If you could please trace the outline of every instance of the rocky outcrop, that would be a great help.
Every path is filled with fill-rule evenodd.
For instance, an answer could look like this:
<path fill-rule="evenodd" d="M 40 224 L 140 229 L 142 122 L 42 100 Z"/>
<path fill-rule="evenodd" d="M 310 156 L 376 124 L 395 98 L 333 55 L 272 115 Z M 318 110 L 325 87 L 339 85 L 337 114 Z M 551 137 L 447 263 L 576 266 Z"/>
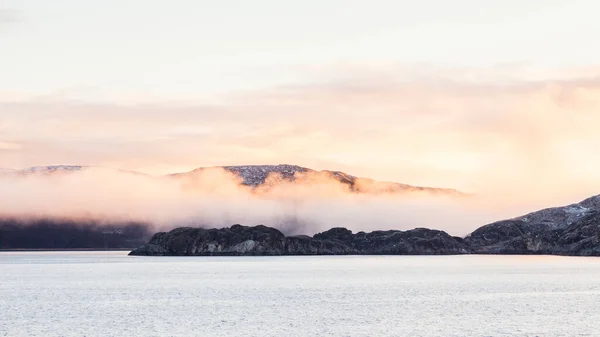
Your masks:
<path fill-rule="evenodd" d="M 359 232 L 353 235 L 350 230 L 343 228 L 334 228 L 322 233 L 317 234 L 313 237 L 318 240 L 325 240 L 344 243 L 350 246 L 361 254 L 370 255 L 434 255 L 463 254 L 468 253 L 468 249 L 466 245 L 459 240 L 442 231 L 420 228 L 404 231 L 396 230 L 365 232 Z"/>
<path fill-rule="evenodd" d="M 219 229 L 183 228 L 175 229 L 167 233 L 158 233 L 145 245 L 133 251 L 130 255 L 347 255 L 351 254 L 378 255 L 428 255 L 451 254 L 543 254 L 589 256 L 600 256 L 600 196 L 595 196 L 576 204 L 546 209 L 513 219 L 496 222 L 479 228 L 465 238 L 453 237 L 442 231 L 420 228 L 405 231 L 393 230 L 354 233 L 345 228 L 337 227 L 312 236 L 286 236 L 277 229 L 263 226 L 248 227 L 240 225 Z"/>
<path fill-rule="evenodd" d="M 377 231 L 369 233 L 361 232 L 354 234 L 346 228 L 334 228 L 325 232 L 317 234 L 313 237 L 305 236 L 286 236 L 276 229 L 260 225 L 251 227 L 235 225 L 228 228 L 214 229 L 190 228 L 177 228 L 167 233 L 163 232 L 155 234 L 148 243 L 131 252 L 130 255 L 145 255 L 158 256 L 167 255 L 184 256 L 243 255 L 401 255 L 435 255 L 462 254 L 469 253 L 466 245 L 444 232 L 421 228 L 408 231 Z"/>
<path fill-rule="evenodd" d="M 473 253 L 482 254 L 552 254 L 559 255 L 600 256 L 600 196 L 595 196 L 576 204 L 560 207 L 546 209 L 513 219 L 496 222 L 479 228 L 464 239 Z"/>

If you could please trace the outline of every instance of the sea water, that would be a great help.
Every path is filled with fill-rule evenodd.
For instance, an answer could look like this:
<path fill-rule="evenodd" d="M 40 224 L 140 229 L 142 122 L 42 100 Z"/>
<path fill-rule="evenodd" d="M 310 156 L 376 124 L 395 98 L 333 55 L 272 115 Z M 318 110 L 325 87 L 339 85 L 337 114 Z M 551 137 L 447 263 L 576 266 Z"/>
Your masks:
<path fill-rule="evenodd" d="M 1 252 L 0 257 L 0 336 L 333 336 L 600 336 L 600 258 L 537 256 L 341 256 L 281 257 L 128 257 L 126 252 Z"/>

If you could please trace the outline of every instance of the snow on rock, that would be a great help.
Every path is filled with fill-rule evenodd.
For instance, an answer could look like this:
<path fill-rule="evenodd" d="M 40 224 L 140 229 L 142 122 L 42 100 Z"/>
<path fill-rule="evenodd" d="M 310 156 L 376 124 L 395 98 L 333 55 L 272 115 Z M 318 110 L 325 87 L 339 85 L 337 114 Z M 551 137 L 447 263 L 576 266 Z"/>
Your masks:
<path fill-rule="evenodd" d="M 581 202 L 565 206 L 549 208 L 527 214 L 523 216 L 512 219 L 513 220 L 519 220 L 532 225 L 541 225 L 550 228 L 563 228 L 568 226 L 587 215 L 600 210 L 600 195 L 596 195 Z"/>
<path fill-rule="evenodd" d="M 87 167 L 83 166 L 73 165 L 56 165 L 54 166 L 36 166 L 24 169 L 19 172 L 24 173 L 48 173 L 64 171 L 79 171 Z"/>
<path fill-rule="evenodd" d="M 453 189 L 437 188 L 415 186 L 393 182 L 382 182 L 366 178 L 360 178 L 338 171 L 329 171 L 327 170 L 319 171 L 295 165 L 283 164 L 277 165 L 255 165 L 227 166 L 219 167 L 242 179 L 242 184 L 251 187 L 257 187 L 265 185 L 276 185 L 285 181 L 292 182 L 294 181 L 298 182 L 299 174 L 306 173 L 318 173 L 331 178 L 343 184 L 348 185 L 350 190 L 357 193 L 375 194 L 388 193 L 397 193 L 424 192 L 447 195 L 460 196 L 465 194 Z M 65 173 L 79 171 L 90 168 L 89 166 L 71 165 L 57 165 L 53 166 L 36 166 L 14 172 L 24 175 L 35 174 L 49 174 L 61 172 Z M 170 177 L 183 177 L 201 172 L 207 168 L 202 167 L 186 173 L 178 173 L 167 175 Z M 128 173 L 143 174 L 137 172 L 118 170 L 117 171 Z M 311 184 L 310 178 L 308 181 L 302 181 L 301 183 Z"/>
<path fill-rule="evenodd" d="M 277 165 L 255 165 L 233 166 L 225 166 L 222 168 L 240 177 L 244 185 L 255 187 L 265 184 L 277 184 L 280 180 L 289 181 L 297 181 L 297 173 L 321 173 L 341 183 L 349 186 L 350 190 L 359 193 L 375 194 L 384 193 L 393 193 L 424 192 L 457 196 L 463 195 L 462 193 L 453 189 L 436 188 L 415 186 L 393 182 L 381 182 L 366 178 L 360 178 L 338 171 L 331 171 L 327 170 L 319 171 L 295 165 L 281 164 Z"/>
<path fill-rule="evenodd" d="M 269 174 L 275 173 L 279 174 L 282 179 L 293 181 L 296 172 L 314 172 L 313 170 L 295 165 L 280 164 L 278 165 L 256 165 L 234 166 L 225 166 L 222 168 L 235 174 L 243 179 L 243 185 L 256 186 L 264 184 Z"/>
<path fill-rule="evenodd" d="M 419 192 L 455 196 L 465 196 L 466 194 L 453 189 L 425 187 L 415 186 L 393 182 L 382 182 L 371 179 L 357 177 L 338 171 L 330 171 L 328 170 L 318 171 L 308 168 L 295 165 L 283 164 L 277 165 L 257 165 L 225 166 L 219 167 L 240 178 L 243 184 L 250 187 L 269 186 L 273 186 L 285 181 L 290 182 L 295 182 L 303 184 L 311 184 L 313 179 L 298 179 L 302 173 L 318 173 L 349 186 L 349 190 L 356 193 L 375 194 L 387 194 Z M 177 173 L 169 175 L 171 177 L 183 177 L 196 174 L 208 168 L 201 167 L 187 173 Z"/>

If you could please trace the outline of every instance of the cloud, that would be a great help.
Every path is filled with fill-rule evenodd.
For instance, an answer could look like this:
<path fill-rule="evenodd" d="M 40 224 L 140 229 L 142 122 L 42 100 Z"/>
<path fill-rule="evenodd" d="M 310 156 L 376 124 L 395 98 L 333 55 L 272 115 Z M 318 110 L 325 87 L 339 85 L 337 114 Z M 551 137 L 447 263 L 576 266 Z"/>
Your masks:
<path fill-rule="evenodd" d="M 0 102 L 0 138 L 21 144 L 21 148 L 2 152 L 2 165 L 15 168 L 47 164 L 89 164 L 159 173 L 189 170 L 199 166 L 290 163 L 321 169 L 343 170 L 351 174 L 418 185 L 458 188 L 484 195 L 490 210 L 494 205 L 510 216 L 539 207 L 570 202 L 599 192 L 600 180 L 596 172 L 600 162 L 596 155 L 600 147 L 600 140 L 596 128 L 600 123 L 600 72 L 593 69 L 558 72 L 537 70 L 522 72 L 520 67 L 496 70 L 476 69 L 409 71 L 401 69 L 381 67 L 359 71 L 323 83 L 279 87 L 268 90 L 228 94 L 214 99 L 211 104 L 188 103 L 140 104 L 95 103 L 72 100 L 6 100 Z"/>
<path fill-rule="evenodd" d="M 479 223 L 490 220 L 491 215 L 477 210 L 468 199 L 414 192 L 406 195 L 371 195 L 350 193 L 348 186 L 321 173 L 304 173 L 297 176 L 298 182 L 282 182 L 254 189 L 242 185 L 239 178 L 224 170 L 217 168 L 203 170 L 177 177 L 154 177 L 102 168 L 90 168 L 80 171 L 25 175 L 11 174 L 0 174 L 0 217 L 37 218 L 48 218 L 92 219 L 112 223 L 120 221 L 140 221 L 154 225 L 159 230 L 185 225 L 215 227 L 228 226 L 235 223 L 252 224 L 263 224 L 279 228 L 288 234 L 312 234 L 336 226 L 344 226 L 354 230 L 397 229 L 408 229 L 425 226 L 444 229 L 456 234 L 464 235 Z M 266 183 L 277 181 L 276 176 L 269 176 Z"/>

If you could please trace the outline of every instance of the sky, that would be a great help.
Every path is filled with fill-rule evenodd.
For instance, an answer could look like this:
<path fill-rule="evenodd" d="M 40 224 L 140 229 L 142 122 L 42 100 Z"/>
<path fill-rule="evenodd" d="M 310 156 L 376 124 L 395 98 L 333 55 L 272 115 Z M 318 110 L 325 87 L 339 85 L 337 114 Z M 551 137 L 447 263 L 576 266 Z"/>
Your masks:
<path fill-rule="evenodd" d="M 309 0 L 296 2 L 268 0 L 173 1 L 137 0 L 76 1 L 2 0 L 0 4 L 0 167 L 17 169 L 37 165 L 74 164 L 104 166 L 159 174 L 186 171 L 202 166 L 287 163 L 418 185 L 456 188 L 470 192 L 510 196 L 527 190 L 532 197 L 560 203 L 600 192 L 600 133 L 600 45 L 595 42 L 600 31 L 600 3 L 594 0 L 454 0 L 395 1 Z"/>

